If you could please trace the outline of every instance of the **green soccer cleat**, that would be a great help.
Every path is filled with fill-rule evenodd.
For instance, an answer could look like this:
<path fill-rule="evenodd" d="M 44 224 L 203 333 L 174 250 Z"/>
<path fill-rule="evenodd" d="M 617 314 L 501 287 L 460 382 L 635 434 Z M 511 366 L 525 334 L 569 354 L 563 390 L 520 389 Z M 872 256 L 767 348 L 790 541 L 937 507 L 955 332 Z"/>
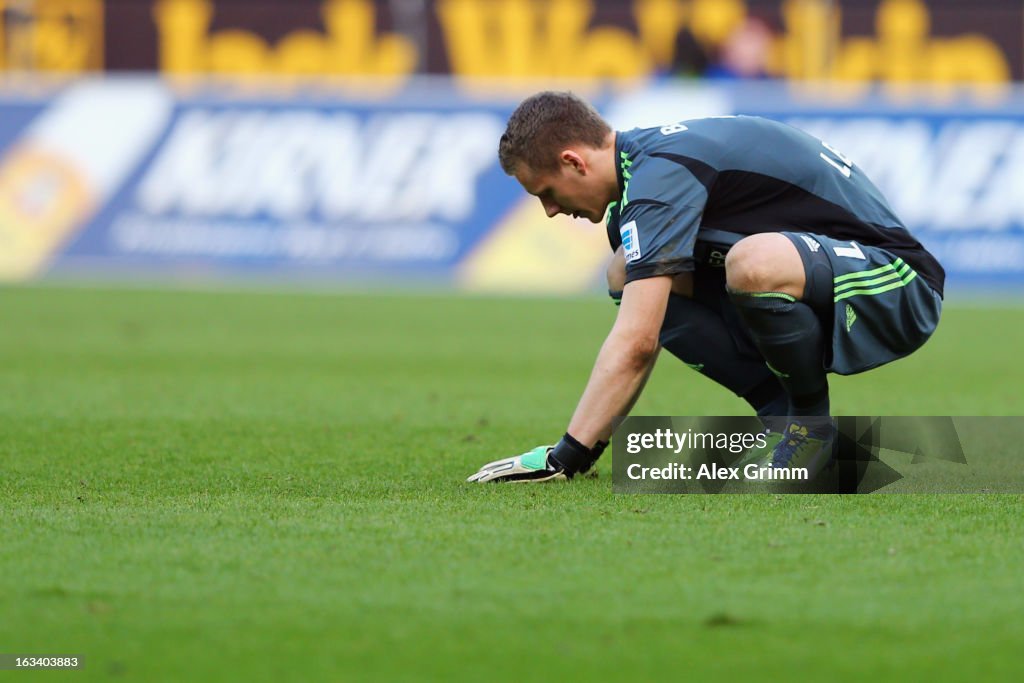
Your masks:
<path fill-rule="evenodd" d="M 800 421 L 793 419 L 787 426 L 783 436 L 772 451 L 770 465 L 774 468 L 806 468 L 811 479 L 822 471 L 832 459 L 834 436 L 834 427 L 830 418 L 806 418 Z"/>
<path fill-rule="evenodd" d="M 764 447 L 756 446 L 752 447 L 746 451 L 736 463 L 736 466 L 742 468 L 748 465 L 753 464 L 761 466 L 766 466 L 771 462 L 773 453 L 776 446 L 782 438 L 782 433 L 768 429 L 764 431 L 766 443 Z"/>

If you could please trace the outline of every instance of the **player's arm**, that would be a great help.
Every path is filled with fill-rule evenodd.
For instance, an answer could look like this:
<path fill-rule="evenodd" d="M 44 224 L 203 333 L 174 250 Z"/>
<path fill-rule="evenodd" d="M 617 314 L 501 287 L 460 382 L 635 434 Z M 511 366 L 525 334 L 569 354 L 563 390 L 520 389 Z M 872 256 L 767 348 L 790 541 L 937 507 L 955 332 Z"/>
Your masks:
<path fill-rule="evenodd" d="M 609 437 L 614 416 L 626 415 L 639 395 L 650 372 L 659 349 L 658 339 L 675 277 L 677 294 L 690 295 L 693 281 L 688 274 L 693 265 L 692 243 L 700 224 L 708 192 L 703 183 L 676 163 L 650 156 L 634 166 L 630 189 L 632 201 L 626 213 L 620 213 L 619 233 L 633 245 L 628 251 L 624 248 L 614 256 L 608 271 L 610 292 L 614 299 L 615 285 L 621 277 L 623 294 L 616 322 L 603 345 L 565 435 L 555 446 L 542 446 L 515 457 L 488 463 L 468 480 L 472 481 L 546 481 L 570 477 L 587 469 L 601 453 Z"/>
<path fill-rule="evenodd" d="M 651 370 L 660 348 L 658 341 L 672 283 L 670 275 L 632 281 L 625 285 L 620 309 L 614 325 L 600 350 L 589 380 L 569 425 L 568 432 L 577 442 L 588 448 L 610 437 L 613 417 L 626 415 L 638 397 Z"/>
<path fill-rule="evenodd" d="M 606 276 L 609 295 L 617 306 L 621 304 L 626 277 L 625 266 L 625 258 L 623 249 L 620 245 L 615 251 L 610 261 L 606 271 Z"/>
<path fill-rule="evenodd" d="M 611 434 L 613 417 L 627 414 L 639 396 L 652 370 L 660 349 L 658 338 L 673 280 L 667 275 L 630 282 L 625 286 L 620 309 L 613 327 L 601 348 L 588 382 L 570 423 L 568 431 L 556 446 L 541 446 L 521 455 L 486 464 L 468 480 L 476 482 L 499 481 L 546 481 L 569 478 L 579 472 L 586 472 L 604 449 Z"/>

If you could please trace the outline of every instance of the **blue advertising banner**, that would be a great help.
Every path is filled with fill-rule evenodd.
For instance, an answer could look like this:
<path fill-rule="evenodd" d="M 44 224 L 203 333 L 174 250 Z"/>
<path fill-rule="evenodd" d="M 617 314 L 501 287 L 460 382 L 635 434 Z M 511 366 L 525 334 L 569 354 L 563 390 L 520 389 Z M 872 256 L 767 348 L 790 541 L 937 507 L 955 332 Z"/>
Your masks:
<path fill-rule="evenodd" d="M 176 91 L 156 79 L 79 82 L 32 103 L 9 97 L 0 102 L 0 115 L 13 123 L 5 128 L 0 197 L 0 233 L 9 247 L 0 258 L 0 278 L 14 280 L 47 275 L 125 277 L 276 277 L 379 284 L 427 282 L 476 288 L 569 291 L 588 287 L 608 249 L 601 228 L 560 216 L 566 230 L 554 231 L 541 210 L 497 165 L 497 142 L 518 97 L 471 98 L 457 95 L 446 80 L 422 80 L 396 94 L 370 91 L 362 95 L 326 91 L 247 94 L 204 90 Z M 558 270 L 531 256 L 539 231 L 552 232 L 551 247 L 572 254 Z"/>
<path fill-rule="evenodd" d="M 0 91 L 0 279 L 12 281 L 41 277 L 260 278 L 396 285 L 426 282 L 474 290 L 566 292 L 597 288 L 609 250 L 602 226 L 567 218 L 547 219 L 538 203 L 500 170 L 495 151 L 506 120 L 523 93 L 472 95 L 442 79 L 419 80 L 397 91 L 308 90 L 216 90 L 212 85 L 172 86 L 156 78 L 76 81 L 49 91 Z M 950 286 L 979 284 L 1024 290 L 1024 108 L 1018 95 L 991 102 L 823 96 L 777 84 L 661 84 L 588 95 L 617 128 L 628 128 L 708 115 L 755 114 L 783 120 L 823 138 L 866 170 L 914 232 L 947 268 Z"/>

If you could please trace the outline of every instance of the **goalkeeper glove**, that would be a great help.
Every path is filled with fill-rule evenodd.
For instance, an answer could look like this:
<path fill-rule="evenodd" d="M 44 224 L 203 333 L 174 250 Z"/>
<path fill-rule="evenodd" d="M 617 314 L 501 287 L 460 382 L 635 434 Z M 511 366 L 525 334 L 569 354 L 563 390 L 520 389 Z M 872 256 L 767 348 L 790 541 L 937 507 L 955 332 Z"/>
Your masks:
<path fill-rule="evenodd" d="M 567 433 L 555 446 L 539 446 L 526 453 L 486 464 L 466 481 L 482 483 L 494 481 L 515 482 L 535 482 L 560 481 L 571 479 L 575 474 L 588 472 L 608 444 L 599 441 L 593 449 L 586 448 Z"/>

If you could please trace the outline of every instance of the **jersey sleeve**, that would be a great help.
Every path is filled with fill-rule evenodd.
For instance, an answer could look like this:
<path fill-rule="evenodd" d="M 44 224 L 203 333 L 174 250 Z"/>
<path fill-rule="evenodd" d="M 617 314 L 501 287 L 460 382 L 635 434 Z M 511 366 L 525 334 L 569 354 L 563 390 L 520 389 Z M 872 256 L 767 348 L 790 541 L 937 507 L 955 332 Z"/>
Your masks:
<path fill-rule="evenodd" d="M 626 262 L 626 282 L 664 275 L 672 275 L 694 270 L 693 249 L 707 197 L 707 190 L 686 167 L 665 159 L 649 157 L 634 165 L 620 206 L 619 229 Z"/>

